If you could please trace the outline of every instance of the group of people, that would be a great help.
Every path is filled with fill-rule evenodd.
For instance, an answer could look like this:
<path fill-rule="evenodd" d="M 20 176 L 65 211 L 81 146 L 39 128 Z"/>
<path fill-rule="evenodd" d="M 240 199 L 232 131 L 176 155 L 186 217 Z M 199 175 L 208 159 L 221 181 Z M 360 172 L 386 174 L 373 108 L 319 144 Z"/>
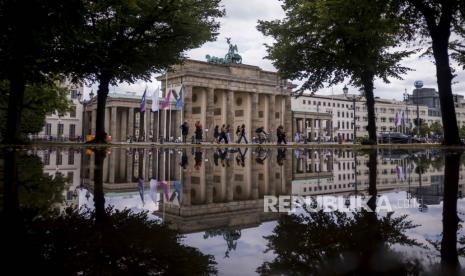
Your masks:
<path fill-rule="evenodd" d="M 223 124 L 221 128 L 217 125 L 215 126 L 213 134 L 214 142 L 219 143 L 223 143 L 228 144 L 231 140 L 231 126 L 228 124 Z M 248 141 L 246 137 L 246 128 L 245 124 L 236 127 L 236 133 L 237 139 L 236 143 L 240 144 L 243 139 L 246 144 L 248 144 Z M 203 138 L 203 129 L 199 120 L 195 124 L 195 131 L 193 139 L 195 144 L 200 144 Z M 287 144 L 286 134 L 282 125 L 277 128 L 276 136 L 277 134 L 277 144 Z M 265 141 L 271 141 L 268 137 L 269 134 L 265 131 L 264 127 L 260 127 L 256 129 L 256 133 L 258 136 L 257 142 L 261 143 Z M 189 126 L 187 122 L 185 122 L 179 127 L 181 128 L 182 140 L 183 143 L 187 143 L 187 139 L 189 132 Z"/>

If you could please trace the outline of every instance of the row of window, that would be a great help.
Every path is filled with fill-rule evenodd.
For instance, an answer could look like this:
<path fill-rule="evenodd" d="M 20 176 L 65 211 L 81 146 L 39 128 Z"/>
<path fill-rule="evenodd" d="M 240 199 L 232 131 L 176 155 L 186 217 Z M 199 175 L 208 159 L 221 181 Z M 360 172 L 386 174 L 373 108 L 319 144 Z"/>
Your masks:
<path fill-rule="evenodd" d="M 315 101 L 314 99 L 313 103 L 311 100 L 303 100 L 303 104 L 312 105 L 312 102 L 314 106 L 326 106 L 331 107 L 331 102 L 327 102 L 323 101 L 324 102 L 319 101 Z M 345 104 L 337 103 L 337 104 L 333 102 L 332 105 L 332 107 L 351 108 L 353 108 L 351 104 Z"/>
<path fill-rule="evenodd" d="M 70 124 L 68 133 L 69 133 L 68 137 L 73 138 L 76 136 L 76 125 L 74 124 Z M 57 136 L 59 137 L 64 136 L 64 124 L 59 123 L 58 125 L 57 123 Z M 47 122 L 45 130 L 45 135 L 52 135 L 52 124 Z"/>
<path fill-rule="evenodd" d="M 74 150 L 69 150 L 68 153 L 68 165 L 74 165 L 75 158 L 74 155 Z M 56 153 L 56 164 L 54 165 L 63 165 L 63 160 L 62 152 L 58 150 Z M 46 152 L 47 153 L 44 153 L 43 159 L 44 165 L 50 165 L 50 153 Z"/>
<path fill-rule="evenodd" d="M 69 114 L 68 112 L 70 118 L 76 118 L 76 105 L 75 107 L 74 105 L 70 107 L 70 109 Z M 45 115 L 49 116 L 53 116 L 52 115 L 56 114 L 60 117 L 65 117 L 66 114 L 62 112 L 49 112 Z"/>

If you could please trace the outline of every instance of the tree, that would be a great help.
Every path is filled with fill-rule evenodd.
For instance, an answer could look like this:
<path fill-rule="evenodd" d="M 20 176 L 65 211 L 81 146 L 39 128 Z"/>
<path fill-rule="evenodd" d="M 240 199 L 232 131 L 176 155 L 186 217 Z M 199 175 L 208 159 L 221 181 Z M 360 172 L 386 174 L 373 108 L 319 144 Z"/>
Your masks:
<path fill-rule="evenodd" d="M 376 76 L 387 83 L 389 77 L 401 78 L 399 77 L 409 69 L 398 65 L 398 61 L 412 53 L 408 51 L 393 51 L 392 47 L 399 46 L 399 36 L 403 31 L 401 19 L 395 15 L 398 7 L 390 4 L 388 0 L 378 0 L 374 1 L 364 0 L 314 0 L 310 1 L 298 0 L 283 0 L 286 18 L 282 20 L 268 21 L 259 21 L 258 28 L 264 34 L 272 37 L 277 41 L 271 46 L 267 46 L 268 57 L 283 76 L 292 79 L 304 80 L 304 84 L 297 91 L 299 95 L 308 89 L 314 92 L 322 88 L 325 84 L 332 85 L 342 82 L 348 77 L 353 85 L 363 88 L 367 100 L 368 114 L 368 127 L 369 137 L 372 143 L 376 143 L 376 131 L 374 107 L 373 82 Z"/>
<path fill-rule="evenodd" d="M 208 0 L 204 1 L 192 0 L 136 0 L 132 1 L 120 0 L 86 0 L 85 24 L 80 28 L 79 33 L 69 45 L 74 45 L 72 54 L 69 58 L 75 62 L 73 68 L 69 73 L 73 74 L 77 79 L 85 78 L 93 82 L 98 80 L 96 130 L 94 142 L 99 143 L 105 143 L 104 126 L 105 106 L 110 84 L 114 85 L 120 82 L 132 83 L 139 79 L 148 80 L 153 73 L 158 73 L 174 64 L 181 62 L 185 51 L 199 46 L 205 42 L 213 40 L 220 25 L 214 20 L 225 13 L 219 8 L 220 0 Z"/>
<path fill-rule="evenodd" d="M 463 126 L 459 129 L 459 132 L 460 138 L 464 139 L 465 137 L 465 125 L 461 125 Z"/>
<path fill-rule="evenodd" d="M 30 133 L 38 133 L 44 128 L 46 113 L 51 112 L 66 112 L 70 110 L 70 102 L 67 96 L 69 92 L 65 89 L 57 86 L 58 79 L 54 78 L 41 84 L 31 85 L 26 85 L 25 89 L 21 115 L 21 124 L 19 128 L 22 137 Z M 3 137 L 7 136 L 6 123 L 9 93 L 10 95 L 8 81 L 0 82 L 0 132 Z"/>
<path fill-rule="evenodd" d="M 45 82 L 50 74 L 62 72 L 67 64 L 67 60 L 63 58 L 63 53 L 66 49 L 63 44 L 63 38 L 67 35 L 72 35 L 76 22 L 79 22 L 81 11 L 81 0 L 1 0 L 0 6 L 0 81 L 8 79 L 9 89 L 6 130 L 4 142 L 12 144 L 21 142 L 20 136 L 23 100 L 26 84 L 33 85 Z"/>
<path fill-rule="evenodd" d="M 438 122 L 434 122 L 430 125 L 429 129 L 431 133 L 432 132 L 436 135 L 443 135 L 443 129 L 442 125 Z"/>
<path fill-rule="evenodd" d="M 450 38 L 452 31 L 463 37 L 464 33 L 463 27 L 465 22 L 465 2 L 460 0 L 440 0 L 434 1 L 413 0 L 401 1 L 405 6 L 401 15 L 411 22 L 410 28 L 419 34 L 431 40 L 432 53 L 435 61 L 436 71 L 440 102 L 442 113 L 442 120 L 444 128 L 444 145 L 457 145 L 462 144 L 460 139 L 457 122 L 451 84 L 453 77 L 452 70 L 450 65 L 449 48 L 457 48 L 450 42 Z"/>

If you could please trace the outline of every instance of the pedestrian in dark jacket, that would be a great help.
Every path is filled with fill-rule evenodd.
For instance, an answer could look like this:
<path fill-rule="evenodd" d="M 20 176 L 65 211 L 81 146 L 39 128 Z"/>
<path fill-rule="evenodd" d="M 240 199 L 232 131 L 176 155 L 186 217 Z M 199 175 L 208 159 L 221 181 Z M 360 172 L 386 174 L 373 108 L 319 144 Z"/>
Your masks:
<path fill-rule="evenodd" d="M 237 142 L 238 143 L 240 144 L 242 140 L 243 137 L 244 139 L 246 144 L 248 144 L 248 142 L 245 135 L 245 124 L 242 124 L 240 131 L 239 138 Z"/>
<path fill-rule="evenodd" d="M 225 144 L 228 144 L 228 140 L 226 134 L 226 126 L 223 124 L 221 128 L 220 135 L 218 140 L 219 144 L 223 139 L 225 142 Z"/>
<path fill-rule="evenodd" d="M 219 129 L 219 127 L 217 124 L 214 129 L 214 133 L 213 135 L 216 143 L 217 142 L 218 144 L 220 135 Z"/>
<path fill-rule="evenodd" d="M 195 142 L 196 144 L 200 144 L 202 139 L 202 124 L 201 126 L 200 121 L 197 121 L 195 125 Z"/>
<path fill-rule="evenodd" d="M 185 122 L 181 125 L 180 129 L 181 127 L 182 141 L 184 143 L 188 142 L 187 141 L 188 131 L 189 129 L 188 124 L 189 123 Z"/>
<path fill-rule="evenodd" d="M 282 143 L 287 144 L 286 139 L 286 135 L 284 131 L 284 129 L 282 125 L 280 125 L 277 129 L 277 141 L 278 139 L 277 143 L 280 144 Z"/>

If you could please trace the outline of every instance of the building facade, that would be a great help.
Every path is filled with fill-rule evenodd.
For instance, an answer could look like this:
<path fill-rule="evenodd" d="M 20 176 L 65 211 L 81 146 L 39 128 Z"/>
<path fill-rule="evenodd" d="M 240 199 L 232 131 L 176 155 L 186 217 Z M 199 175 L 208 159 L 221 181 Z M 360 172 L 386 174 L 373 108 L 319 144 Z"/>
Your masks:
<path fill-rule="evenodd" d="M 130 135 L 144 141 L 158 141 L 160 137 L 170 141 L 179 138 L 181 134 L 180 126 L 183 122 L 187 122 L 189 126 L 189 138 L 194 134 L 194 124 L 199 121 L 203 129 L 203 141 L 214 141 L 213 134 L 214 126 L 230 125 L 231 129 L 230 135 L 232 140 L 236 140 L 235 129 L 244 123 L 246 131 L 246 137 L 249 141 L 254 137 L 256 128 L 262 127 L 274 133 L 279 125 L 286 127 L 291 125 L 291 103 L 290 98 L 293 85 L 279 78 L 277 73 L 265 71 L 255 66 L 239 64 L 215 64 L 193 60 L 186 60 L 182 65 L 178 65 L 173 68 L 173 72 L 158 78 L 162 83 L 162 93 L 159 102 L 160 109 L 168 89 L 175 87 L 183 87 L 182 104 L 181 110 L 177 110 L 175 104 L 177 95 L 172 95 L 170 104 L 168 108 L 154 112 L 150 110 L 151 102 L 150 95 L 146 95 L 146 113 L 140 113 L 140 105 L 141 97 L 134 94 L 120 94 L 110 93 L 106 104 L 105 131 L 112 136 L 112 141 L 126 141 Z M 97 105 L 95 98 L 86 108 L 85 123 L 86 134 L 95 134 L 96 111 Z"/>
<path fill-rule="evenodd" d="M 62 113 L 54 112 L 46 114 L 45 125 L 42 131 L 38 133 L 38 138 L 43 139 L 75 140 L 83 135 L 83 107 L 79 97 L 83 95 L 84 91 L 83 84 L 78 84 L 72 83 L 68 80 L 64 80 L 58 85 L 67 89 L 68 89 L 68 98 L 71 102 L 71 112 Z"/>

